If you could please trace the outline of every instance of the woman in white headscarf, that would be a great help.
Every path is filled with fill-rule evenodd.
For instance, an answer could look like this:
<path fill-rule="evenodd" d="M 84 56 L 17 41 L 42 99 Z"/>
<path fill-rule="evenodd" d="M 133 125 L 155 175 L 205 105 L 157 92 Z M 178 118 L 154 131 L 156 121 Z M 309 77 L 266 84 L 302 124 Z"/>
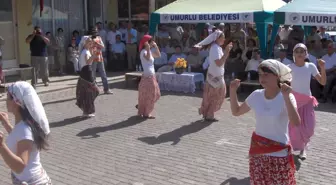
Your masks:
<path fill-rule="evenodd" d="M 309 56 L 307 48 L 304 44 L 300 43 L 294 47 L 293 52 L 293 56 L 294 62 L 288 66 L 292 69 L 292 74 L 293 78 L 291 84 L 295 98 L 296 98 L 298 110 L 302 122 L 299 126 L 289 125 L 289 134 L 292 146 L 294 151 L 301 151 L 298 157 L 302 160 L 306 160 L 306 151 L 307 145 L 314 133 L 315 125 L 315 116 L 314 107 L 318 105 L 318 103 L 314 96 L 312 95 L 310 87 L 311 77 L 313 76 L 321 85 L 325 85 L 327 77 L 326 78 L 325 62 L 319 59 L 317 63 L 320 69 L 320 73 L 314 63 L 306 62 Z"/>
<path fill-rule="evenodd" d="M 5 140 L 4 133 L 0 132 L 0 153 L 4 161 L 11 170 L 12 171 L 11 175 L 13 184 L 18 185 L 26 184 L 31 185 L 52 185 L 51 180 L 43 168 L 40 162 L 40 151 L 48 149 L 48 136 L 50 132 L 49 123 L 42 104 L 34 88 L 27 82 L 19 81 L 8 87 L 7 106 L 8 112 L 11 112 L 15 118 L 15 125 L 10 124 L 7 113 L 0 113 L 0 119 L 2 124 L 9 134 Z"/>
<path fill-rule="evenodd" d="M 225 48 L 224 52 L 221 46 L 225 43 L 225 34 L 221 31 L 217 30 L 211 34 L 206 38 L 195 46 L 200 47 L 206 49 L 210 47 L 209 58 L 209 67 L 207 73 L 206 82 L 204 88 L 202 105 L 199 109 L 199 114 L 204 116 L 202 117 L 207 121 L 216 121 L 215 116 L 214 118 L 214 113 L 220 109 L 224 101 L 226 94 L 226 87 L 224 79 L 224 66 L 229 55 L 229 53 L 232 47 L 232 43 L 228 44 Z"/>
<path fill-rule="evenodd" d="M 244 103 L 239 104 L 236 92 L 241 82 L 237 79 L 231 82 L 230 87 L 230 101 L 232 114 L 235 116 L 240 116 L 252 110 L 255 114 L 256 123 L 256 127 L 251 139 L 251 144 L 249 152 L 249 163 L 250 181 L 251 185 L 267 184 L 288 185 L 296 185 L 294 159 L 291 153 L 292 148 L 290 144 L 288 133 L 288 124 L 298 125 L 301 121 L 296 108 L 296 101 L 294 96 L 291 92 L 291 87 L 288 85 L 291 80 L 291 69 L 280 62 L 271 59 L 261 62 L 258 68 L 259 76 L 259 81 L 263 88 L 254 91 L 248 96 Z"/>

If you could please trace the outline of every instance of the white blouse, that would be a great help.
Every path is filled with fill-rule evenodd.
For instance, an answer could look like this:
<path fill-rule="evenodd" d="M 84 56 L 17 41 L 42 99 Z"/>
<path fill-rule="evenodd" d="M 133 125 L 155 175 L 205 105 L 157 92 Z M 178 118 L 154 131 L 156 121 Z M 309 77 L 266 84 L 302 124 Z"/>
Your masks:
<path fill-rule="evenodd" d="M 143 69 L 143 74 L 147 76 L 154 75 L 155 73 L 154 62 L 154 58 L 151 51 L 150 52 L 150 59 L 148 60 L 143 56 L 146 55 L 147 55 L 147 50 L 143 49 L 140 53 L 140 57 Z"/>
<path fill-rule="evenodd" d="M 224 64 L 221 66 L 217 66 L 216 62 L 215 61 L 222 58 L 224 55 L 223 49 L 217 44 L 212 44 L 212 45 L 209 52 L 209 65 L 208 72 L 212 75 L 216 77 L 219 76 L 224 76 Z"/>
<path fill-rule="evenodd" d="M 271 99 L 265 99 L 265 89 L 258 89 L 251 93 L 245 101 L 247 104 L 255 114 L 256 124 L 255 132 L 259 135 L 266 138 L 285 144 L 289 144 L 289 135 L 288 131 L 289 119 L 286 106 L 284 100 L 282 93 L 280 91 L 275 98 Z M 281 151 L 268 154 L 267 155 L 278 157 L 284 157 L 288 155 L 286 149 Z M 295 98 L 293 94 L 290 94 L 290 99 L 294 106 L 297 107 Z"/>

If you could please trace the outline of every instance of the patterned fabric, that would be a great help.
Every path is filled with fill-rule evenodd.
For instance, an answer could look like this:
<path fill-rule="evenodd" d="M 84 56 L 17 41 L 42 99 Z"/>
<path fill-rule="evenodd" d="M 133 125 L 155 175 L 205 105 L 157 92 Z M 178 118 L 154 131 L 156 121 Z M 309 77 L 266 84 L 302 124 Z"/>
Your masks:
<path fill-rule="evenodd" d="M 154 105 L 158 100 L 160 97 L 161 96 L 159 87 L 155 76 L 142 76 L 139 86 L 138 91 L 139 91 L 138 102 L 138 115 L 149 116 L 154 109 Z"/>
<path fill-rule="evenodd" d="M 79 77 L 76 89 L 76 97 L 77 101 L 76 104 L 84 113 L 85 114 L 90 114 L 95 113 L 95 108 L 94 101 L 99 94 L 99 90 L 98 86 L 94 83 L 84 80 L 86 79 L 80 78 Z"/>
<path fill-rule="evenodd" d="M 225 85 L 224 76 L 220 76 L 216 77 L 212 75 L 208 72 L 207 75 L 207 81 L 212 87 L 216 88 L 220 88 L 224 86 Z"/>
<path fill-rule="evenodd" d="M 275 141 L 269 139 L 262 136 L 258 135 L 254 132 L 253 132 L 251 140 L 251 143 L 249 152 L 250 158 L 251 156 L 260 155 L 276 152 L 286 149 L 288 150 L 288 161 L 289 161 L 292 168 L 294 169 L 295 165 L 294 164 L 294 159 L 292 155 L 292 148 L 290 144 L 285 144 Z"/>
<path fill-rule="evenodd" d="M 161 90 L 171 91 L 189 93 L 193 93 L 196 91 L 196 87 L 195 83 L 204 83 L 204 75 L 201 73 L 199 73 L 185 72 L 181 74 L 177 74 L 174 72 L 162 72 L 164 73 L 159 73 L 157 74 L 159 86 Z"/>
<path fill-rule="evenodd" d="M 95 42 L 90 49 L 90 51 L 94 52 L 91 54 L 98 57 L 93 61 L 96 62 L 103 62 L 104 60 L 102 50 L 103 49 L 99 47 L 101 46 L 97 46 L 99 45 L 95 43 L 98 43 L 103 44 L 101 39 L 102 38 L 98 37 L 94 39 L 94 43 Z"/>
<path fill-rule="evenodd" d="M 217 112 L 221 107 L 224 101 L 226 94 L 226 87 L 225 85 L 219 88 L 215 88 L 210 85 L 209 83 L 205 83 L 203 93 L 203 98 L 202 102 L 201 107 L 199 110 L 200 114 L 201 114 L 205 117 L 213 117 L 215 112 Z"/>
<path fill-rule="evenodd" d="M 310 139 L 314 134 L 314 131 L 316 123 L 314 107 L 318 105 L 317 101 L 314 96 L 309 96 L 295 92 L 292 92 L 296 99 L 298 108 L 297 110 L 301 119 L 301 123 L 302 124 L 298 125 L 289 124 L 289 132 L 290 140 L 294 150 L 296 151 L 305 149 Z"/>
<path fill-rule="evenodd" d="M 12 172 L 11 176 L 13 185 L 52 185 L 52 183 L 50 177 L 49 177 L 44 169 L 43 170 L 42 168 L 41 173 L 39 177 L 32 178 L 31 180 L 27 181 L 23 181 L 23 182 L 16 178 L 14 174 Z"/>
<path fill-rule="evenodd" d="M 295 174 L 295 169 L 291 167 L 290 162 L 288 157 L 278 157 L 261 155 L 258 155 L 250 157 L 249 162 L 250 184 L 253 185 L 296 185 Z"/>

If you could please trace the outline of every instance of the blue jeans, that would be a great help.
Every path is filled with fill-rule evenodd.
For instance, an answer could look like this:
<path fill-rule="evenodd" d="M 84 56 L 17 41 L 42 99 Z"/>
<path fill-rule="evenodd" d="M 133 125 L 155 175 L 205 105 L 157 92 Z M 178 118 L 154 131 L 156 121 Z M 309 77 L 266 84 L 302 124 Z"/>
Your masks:
<path fill-rule="evenodd" d="M 93 75 L 92 73 L 94 79 L 96 79 L 96 75 L 97 67 L 99 72 L 99 73 L 101 77 L 104 89 L 104 91 L 108 91 L 109 90 L 107 78 L 104 65 L 104 62 L 93 62 L 92 65 L 92 71 Z"/>

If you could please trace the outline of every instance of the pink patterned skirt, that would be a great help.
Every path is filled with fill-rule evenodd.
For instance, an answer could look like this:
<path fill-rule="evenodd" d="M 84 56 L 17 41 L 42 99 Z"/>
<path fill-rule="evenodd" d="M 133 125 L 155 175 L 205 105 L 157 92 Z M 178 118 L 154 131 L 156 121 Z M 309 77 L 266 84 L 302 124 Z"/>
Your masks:
<path fill-rule="evenodd" d="M 289 158 L 287 157 L 278 157 L 263 155 L 256 155 L 249 158 L 250 183 L 252 185 L 296 185 L 295 174 L 295 168 L 294 168 L 290 165 Z"/>
<path fill-rule="evenodd" d="M 204 86 L 203 94 L 203 98 L 202 102 L 201 107 L 199 110 L 199 113 L 203 115 L 203 117 L 208 118 L 212 118 L 214 117 L 214 113 L 221 109 L 221 107 L 225 99 L 226 95 L 226 87 L 225 83 L 222 87 L 215 88 L 213 87 L 208 83 L 206 82 Z"/>
<path fill-rule="evenodd" d="M 159 87 L 155 76 L 151 75 L 152 76 L 142 76 L 138 89 L 139 94 L 138 97 L 138 115 L 147 116 L 149 116 L 154 109 L 154 104 L 159 100 L 160 96 L 161 96 Z"/>
<path fill-rule="evenodd" d="M 315 126 L 316 124 L 314 107 L 318 104 L 316 99 L 314 97 L 294 92 L 293 93 L 294 97 L 295 96 L 297 103 L 297 110 L 299 115 L 301 119 L 301 123 L 302 124 L 298 125 L 289 124 L 289 133 L 291 144 L 293 148 L 294 151 L 304 150 L 306 147 L 311 138 L 314 134 Z"/>

